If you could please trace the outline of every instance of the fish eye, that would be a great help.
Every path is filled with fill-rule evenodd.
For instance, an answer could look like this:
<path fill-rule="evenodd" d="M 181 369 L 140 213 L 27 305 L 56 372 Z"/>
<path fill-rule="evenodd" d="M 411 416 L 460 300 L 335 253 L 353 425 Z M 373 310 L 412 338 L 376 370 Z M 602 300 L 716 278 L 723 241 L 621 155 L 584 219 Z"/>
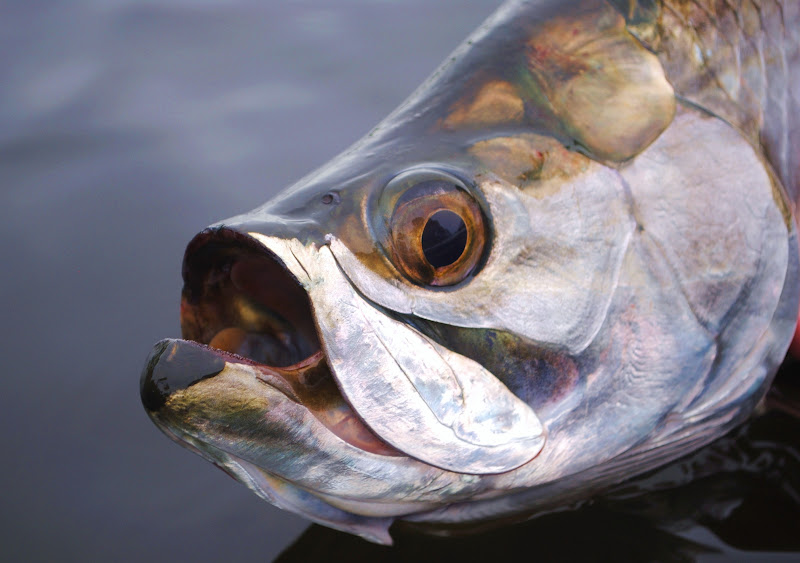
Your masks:
<path fill-rule="evenodd" d="M 398 194 L 388 225 L 390 258 L 407 277 L 418 284 L 432 286 L 447 286 L 457 284 L 474 274 L 483 256 L 487 236 L 485 219 L 478 203 L 469 193 L 461 181 L 447 174 L 426 172 L 399 176 L 387 185 L 390 191 Z"/>

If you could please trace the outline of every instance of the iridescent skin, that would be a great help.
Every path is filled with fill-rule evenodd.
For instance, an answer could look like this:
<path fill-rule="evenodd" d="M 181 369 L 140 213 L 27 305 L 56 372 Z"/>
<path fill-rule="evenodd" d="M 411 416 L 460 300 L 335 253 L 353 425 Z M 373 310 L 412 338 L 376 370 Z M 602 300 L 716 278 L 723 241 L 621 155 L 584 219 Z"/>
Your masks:
<path fill-rule="evenodd" d="M 406 102 L 353 147 L 258 209 L 219 223 L 223 230 L 200 235 L 186 252 L 183 335 L 216 346 L 243 338 L 244 329 L 225 328 L 229 314 L 191 289 L 192 271 L 209 241 L 262 250 L 307 298 L 314 316 L 291 321 L 306 342 L 318 339 L 323 350 L 300 367 L 276 369 L 202 349 L 195 379 L 175 376 L 174 360 L 195 345 L 180 341 L 159 345 L 143 375 L 143 397 L 150 416 L 169 435 L 220 466 L 269 501 L 319 522 L 388 543 L 387 527 L 396 518 L 447 525 L 544 511 L 582 498 L 706 444 L 746 418 L 764 394 L 793 334 L 798 308 L 798 248 L 790 196 L 796 192 L 798 113 L 789 111 L 798 98 L 797 42 L 777 43 L 763 31 L 777 12 L 787 24 L 798 20 L 797 2 L 760 12 L 762 26 L 753 27 L 747 5 L 735 12 L 730 4 L 667 4 L 587 1 L 508 2 L 480 28 Z M 409 179 L 452 178 L 481 207 L 490 227 L 485 253 L 472 275 L 448 288 L 419 285 L 406 276 L 393 250 L 390 217 Z M 735 24 L 741 33 L 737 46 L 707 53 L 706 44 L 730 36 L 716 31 Z M 284 334 L 236 296 L 238 323 L 262 324 Z M 310 379 L 310 365 L 324 374 Z M 779 73 L 770 54 L 781 56 Z"/>

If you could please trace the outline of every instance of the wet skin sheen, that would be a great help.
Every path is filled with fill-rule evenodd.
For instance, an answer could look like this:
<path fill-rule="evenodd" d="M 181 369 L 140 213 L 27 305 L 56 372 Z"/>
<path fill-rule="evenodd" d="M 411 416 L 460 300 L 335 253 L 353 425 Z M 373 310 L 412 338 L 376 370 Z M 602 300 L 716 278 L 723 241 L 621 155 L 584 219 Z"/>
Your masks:
<path fill-rule="evenodd" d="M 505 3 L 407 101 L 351 148 L 256 210 L 214 224 L 191 241 L 184 256 L 181 320 L 184 339 L 157 343 L 142 376 L 142 399 L 151 418 L 170 437 L 218 465 L 268 501 L 321 523 L 383 543 L 392 542 L 387 529 L 396 518 L 429 526 L 455 526 L 545 511 L 572 503 L 707 444 L 747 418 L 763 397 L 793 335 L 798 309 L 798 252 L 792 198 L 797 191 L 796 99 L 799 7 L 791 3 L 759 12 L 758 26 L 748 5 L 601 1 Z"/>

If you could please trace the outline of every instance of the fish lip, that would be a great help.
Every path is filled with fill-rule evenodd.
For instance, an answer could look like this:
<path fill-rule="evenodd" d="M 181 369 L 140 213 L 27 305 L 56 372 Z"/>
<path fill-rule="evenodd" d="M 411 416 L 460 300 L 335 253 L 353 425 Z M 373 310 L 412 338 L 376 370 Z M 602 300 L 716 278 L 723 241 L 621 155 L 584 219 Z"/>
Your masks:
<path fill-rule="evenodd" d="M 192 340 L 167 338 L 156 343 L 146 361 L 140 377 L 140 394 L 143 405 L 149 413 L 157 413 L 165 404 L 172 393 L 192 386 L 217 375 L 230 363 L 250 365 L 260 369 L 259 379 L 273 387 L 295 402 L 301 402 L 290 386 L 277 370 L 234 353 L 209 346 Z M 290 366 L 286 369 L 302 369 L 304 365 L 312 362 L 322 354 L 318 353 L 308 358 L 296 366 Z"/>

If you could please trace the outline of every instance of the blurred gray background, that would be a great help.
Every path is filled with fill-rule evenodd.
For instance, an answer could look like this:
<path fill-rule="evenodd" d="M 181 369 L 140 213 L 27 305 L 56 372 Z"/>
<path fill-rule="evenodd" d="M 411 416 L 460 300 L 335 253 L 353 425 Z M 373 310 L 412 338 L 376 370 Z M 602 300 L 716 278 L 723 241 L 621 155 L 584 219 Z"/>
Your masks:
<path fill-rule="evenodd" d="M 0 2 L 0 308 L 0 356 L 4 364 L 0 402 L 2 496 L 0 500 L 0 559 L 11 561 L 271 560 L 306 528 L 306 521 L 265 504 L 207 462 L 173 444 L 150 423 L 139 402 L 138 373 L 154 341 L 179 334 L 180 263 L 184 246 L 205 225 L 254 207 L 354 142 L 411 92 L 465 36 L 495 8 L 499 1 L 398 1 L 72 0 Z"/>

